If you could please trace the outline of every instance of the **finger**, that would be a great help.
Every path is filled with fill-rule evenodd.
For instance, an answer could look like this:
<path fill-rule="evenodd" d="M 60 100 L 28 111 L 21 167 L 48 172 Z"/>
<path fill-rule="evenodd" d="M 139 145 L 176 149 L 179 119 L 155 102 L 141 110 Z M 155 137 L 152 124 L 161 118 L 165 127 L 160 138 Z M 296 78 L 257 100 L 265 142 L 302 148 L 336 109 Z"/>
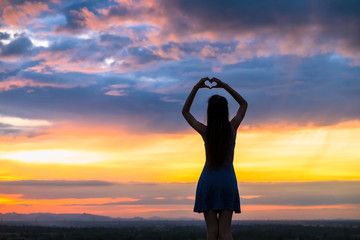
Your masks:
<path fill-rule="evenodd" d="M 211 89 L 211 86 L 207 85 L 204 83 L 203 86 L 207 88 Z"/>

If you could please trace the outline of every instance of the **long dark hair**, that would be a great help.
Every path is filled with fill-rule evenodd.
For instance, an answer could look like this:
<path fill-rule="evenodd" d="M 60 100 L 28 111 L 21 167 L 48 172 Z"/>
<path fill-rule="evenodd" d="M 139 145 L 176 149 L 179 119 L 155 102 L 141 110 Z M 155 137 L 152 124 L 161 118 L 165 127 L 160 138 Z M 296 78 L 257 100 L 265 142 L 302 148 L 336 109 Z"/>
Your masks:
<path fill-rule="evenodd" d="M 228 152 L 230 141 L 230 127 L 228 105 L 226 98 L 218 95 L 214 95 L 209 98 L 208 102 L 207 117 L 207 126 L 205 147 L 206 149 L 206 160 L 209 168 L 214 169 L 220 167 L 226 158 L 226 155 Z"/>

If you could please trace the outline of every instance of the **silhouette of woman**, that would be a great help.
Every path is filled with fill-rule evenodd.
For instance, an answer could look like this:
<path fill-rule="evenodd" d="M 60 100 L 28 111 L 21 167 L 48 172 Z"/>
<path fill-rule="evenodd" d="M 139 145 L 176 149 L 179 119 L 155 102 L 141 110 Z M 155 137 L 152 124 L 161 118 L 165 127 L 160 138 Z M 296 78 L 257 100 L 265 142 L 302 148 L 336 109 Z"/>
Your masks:
<path fill-rule="evenodd" d="M 235 173 L 233 165 L 233 157 L 237 130 L 245 115 L 247 108 L 247 101 L 228 85 L 217 78 L 210 79 L 207 77 L 201 79 L 193 88 L 188 97 L 183 107 L 182 114 L 189 124 L 192 127 L 201 135 L 205 143 L 206 161 L 197 185 L 194 212 L 203 212 L 207 228 L 207 240 L 217 239 L 219 235 L 222 240 L 232 239 L 231 230 L 232 212 L 240 213 L 240 201 Z M 229 122 L 228 104 L 226 98 L 218 95 L 211 96 L 208 101 L 207 118 L 207 126 L 196 120 L 190 112 L 191 105 L 199 88 L 224 88 L 240 105 L 238 110 L 233 119 Z M 215 82 L 216 86 L 210 87 L 205 84 L 206 80 L 211 83 Z"/>

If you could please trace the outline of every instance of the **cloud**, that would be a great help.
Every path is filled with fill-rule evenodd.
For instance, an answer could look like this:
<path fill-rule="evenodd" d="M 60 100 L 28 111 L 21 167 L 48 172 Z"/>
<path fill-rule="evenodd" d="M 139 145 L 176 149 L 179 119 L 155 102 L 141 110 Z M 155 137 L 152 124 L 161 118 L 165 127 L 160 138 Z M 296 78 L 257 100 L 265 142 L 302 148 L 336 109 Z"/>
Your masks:
<path fill-rule="evenodd" d="M 105 95 L 116 96 L 123 96 L 127 95 L 127 93 L 125 89 L 129 87 L 129 85 L 127 84 L 114 84 L 112 85 L 107 86 L 109 87 L 104 87 L 103 90 L 106 90 Z"/>
<path fill-rule="evenodd" d="M 359 29 L 359 14 L 360 4 L 356 1 L 348 1 L 344 2 L 334 1 L 325 2 L 317 1 L 301 1 L 291 2 L 283 0 L 274 2 L 264 1 L 227 1 L 223 2 L 207 1 L 176 0 L 171 2 L 165 1 L 160 1 L 159 6 L 164 9 L 167 24 L 163 28 L 162 35 L 166 36 L 174 33 L 178 39 L 187 39 L 192 36 L 208 39 L 226 41 L 237 39 L 244 42 L 251 41 L 259 42 L 259 45 L 269 43 L 266 52 L 277 54 L 273 50 L 278 50 L 280 54 L 296 54 L 301 53 L 302 56 L 310 56 L 316 53 L 330 53 L 335 51 L 358 61 L 359 57 L 360 38 Z"/>
<path fill-rule="evenodd" d="M 60 25 L 55 27 L 55 31 L 60 32 L 67 32 L 78 33 L 86 30 L 88 26 L 86 20 L 90 17 L 94 16 L 94 13 L 97 14 L 97 9 L 107 5 L 109 1 L 95 1 L 79 2 L 75 2 L 67 6 L 61 10 L 66 19 L 66 23 L 64 25 Z M 100 24 L 102 22 L 97 22 Z"/>
<path fill-rule="evenodd" d="M 119 36 L 111 34 L 103 34 L 101 35 L 100 36 L 100 42 L 98 42 L 102 45 L 106 44 L 109 47 L 114 50 L 117 49 L 121 49 L 127 46 L 132 43 L 132 42 L 131 38 L 123 36 Z"/>
<path fill-rule="evenodd" d="M 19 37 L 12 41 L 8 44 L 1 47 L 1 55 L 5 56 L 16 55 L 28 55 L 33 46 L 32 43 L 29 38 L 25 37 Z"/>
<path fill-rule="evenodd" d="M 63 84 L 64 85 L 53 83 L 35 82 L 34 80 L 30 79 L 24 79 L 13 77 L 9 77 L 4 81 L 0 82 L 0 92 L 5 91 L 9 91 L 13 89 L 20 88 L 26 88 L 30 87 L 37 88 L 49 87 L 58 88 L 67 88 L 71 87 L 71 86 Z M 33 88 L 26 91 L 29 93 L 33 92 Z"/>
<path fill-rule="evenodd" d="M 206 72 L 211 72 L 211 67 L 200 60 L 192 60 L 166 64 L 144 71 L 135 71 L 131 73 L 117 74 L 91 74 L 71 72 L 65 73 L 42 73 L 29 70 L 18 72 L 16 78 L 9 78 L 0 84 L 8 89 L 8 94 L 1 94 L 0 99 L 4 104 L 0 108 L 9 115 L 31 118 L 38 117 L 28 115 L 33 113 L 44 119 L 82 121 L 86 118 L 91 120 L 94 124 L 103 122 L 120 124 L 130 131 L 173 132 L 188 128 L 180 113 L 182 105 L 194 83 Z M 274 124 L 279 122 L 295 124 L 299 126 L 318 125 L 330 125 L 349 120 L 358 119 L 360 106 L 358 81 L 357 77 L 360 73 L 360 67 L 350 67 L 346 59 L 338 58 L 334 55 L 324 55 L 306 58 L 290 56 L 259 58 L 224 67 L 223 72 L 215 75 L 227 82 L 242 94 L 250 102 L 245 122 L 255 127 L 268 124 Z M 206 101 L 211 94 L 218 93 L 229 98 L 231 113 L 239 107 L 226 92 L 217 89 L 209 91 L 200 91 L 192 110 L 197 118 L 202 122 L 205 118 Z M 15 85 L 14 79 L 24 80 Z M 24 94 L 31 88 L 36 92 Z M 53 96 L 49 101 L 49 93 Z M 117 97 L 121 97 L 121 101 Z"/>
<path fill-rule="evenodd" d="M 29 138 L 34 137 L 38 135 L 43 133 L 44 130 L 48 127 L 52 125 L 52 123 L 48 121 L 39 119 L 31 119 L 21 118 L 10 116 L 8 116 L 0 114 L 0 132 L 2 136 L 14 136 L 12 137 L 21 136 L 25 136 Z"/>
<path fill-rule="evenodd" d="M 39 1 L 25 1 L 7 2 L 6 6 L 19 9 L 35 24 L 41 24 L 46 28 L 34 28 L 30 25 L 24 25 L 23 30 L 12 27 L 1 29 L 2 35 L 0 69 L 0 99 L 5 105 L 0 106 L 0 110 L 8 115 L 35 119 L 35 113 L 44 119 L 52 120 L 58 117 L 63 120 L 82 121 L 79 111 L 84 118 L 97 122 L 117 122 L 130 130 L 140 131 L 169 132 L 184 130 L 188 127 L 180 114 L 181 107 L 194 83 L 204 75 L 216 75 L 241 92 L 250 104 L 245 122 L 257 126 L 264 123 L 271 124 L 281 121 L 302 126 L 310 124 L 327 125 L 359 118 L 359 85 L 357 79 L 360 70 L 355 61 L 359 56 L 356 46 L 358 24 L 356 12 L 359 4 L 353 1 L 339 2 L 331 1 L 327 4 L 317 1 L 288 2 L 246 1 L 207 2 L 201 1 L 175 0 L 171 3 L 167 1 L 130 2 L 94 1 L 79 2 Z M 200 121 L 205 119 L 206 98 L 216 90 L 200 94 L 192 109 Z M 36 10 L 27 8 L 41 3 L 43 7 Z M 41 46 L 36 44 L 33 39 L 49 43 Z M 114 88 L 120 84 L 129 84 L 128 88 Z M 237 104 L 231 103 L 231 109 L 237 109 Z"/>
<path fill-rule="evenodd" d="M 22 199 L 58 199 L 77 198 L 81 199 L 90 198 L 120 198 L 139 199 L 135 202 L 122 201 L 118 202 L 114 201 L 92 204 L 93 206 L 100 205 L 145 205 L 178 204 L 187 204 L 192 205 L 194 201 L 193 197 L 195 193 L 196 183 L 122 183 L 93 180 L 55 180 L 51 181 L 41 180 L 23 180 L 19 181 L 0 181 L 0 194 L 22 194 Z M 253 205 L 304 206 L 327 206 L 353 204 L 360 204 L 358 193 L 360 189 L 359 181 L 312 181 L 308 182 L 239 182 L 239 188 L 242 205 Z"/>
<path fill-rule="evenodd" d="M 358 120 L 360 116 L 360 51 L 360 4 L 357 0 L 340 1 L 330 0 L 325 3 L 317 0 L 293 1 L 207 1 L 174 0 L 146 1 L 53 1 L 9 0 L 0 2 L 0 111 L 3 116 L 32 121 L 39 120 L 49 123 L 65 122 L 78 126 L 84 123 L 103 129 L 102 126 L 115 127 L 136 134 L 172 133 L 191 129 L 181 115 L 182 105 L 193 86 L 202 76 L 218 77 L 226 82 L 245 97 L 250 105 L 243 124 L 250 129 L 265 126 L 277 125 L 302 127 L 331 125 L 350 120 Z M 192 205 L 190 198 L 194 193 L 195 183 L 184 184 L 152 185 L 110 183 L 102 185 L 95 182 L 38 182 L 0 183 L 0 191 L 23 194 L 23 198 L 47 198 L 128 197 L 138 199 L 138 204 L 151 205 L 181 204 Z M 309 183 L 274 183 L 240 184 L 243 204 L 283 204 L 306 207 L 316 204 L 359 204 L 353 195 L 359 190 L 349 182 L 313 182 Z M 31 127 L 8 121 L 0 121 L 0 132 L 6 141 L 11 138 L 26 142 L 28 137 L 38 136 L 49 130 L 45 124 Z M 214 93 L 228 97 L 232 117 L 239 105 L 222 89 L 202 90 L 198 93 L 191 110 L 199 121 L 205 122 L 207 98 Z M 120 201 L 95 202 L 110 207 L 127 203 Z M 342 194 L 334 195 L 325 189 L 331 189 Z M 292 196 L 285 195 L 287 190 Z"/>
<path fill-rule="evenodd" d="M 51 125 L 51 123 L 45 120 L 31 119 L 25 119 L 13 117 L 6 116 L 0 115 L 0 123 L 13 126 L 16 127 L 32 127 L 47 126 Z"/>
<path fill-rule="evenodd" d="M 6 24 L 16 26 L 25 25 L 31 23 L 33 17 L 37 17 L 38 16 L 43 12 L 49 11 L 48 6 L 46 3 L 39 1 L 11 1 L 11 5 L 9 5 L 3 8 L 2 15 L 3 20 Z"/>
<path fill-rule="evenodd" d="M 5 32 L 0 32 L 0 40 L 4 40 L 2 39 L 6 40 L 10 38 L 10 34 Z"/>
<path fill-rule="evenodd" d="M 48 49 L 51 52 L 65 51 L 75 49 L 81 47 L 81 41 L 78 40 L 80 39 L 69 37 L 58 37 L 52 41 Z"/>
<path fill-rule="evenodd" d="M 321 1 L 301 1 L 291 2 L 284 0 L 273 2 L 269 2 L 265 0 L 254 2 L 249 0 L 243 1 L 227 1 L 223 2 L 200 0 L 201 1 L 180 0 L 176 0 L 171 2 L 165 1 L 160 1 L 159 5 L 166 9 L 165 14 L 168 14 L 169 25 L 175 28 L 177 33 L 183 34 L 184 33 L 205 32 L 212 31 L 221 34 L 228 34 L 252 31 L 258 32 L 259 31 L 269 32 L 273 31 L 278 33 L 286 31 L 296 35 L 296 30 L 300 30 L 305 27 L 315 26 L 319 26 L 321 31 L 326 31 L 330 33 L 334 36 L 346 33 L 346 37 L 353 36 L 352 31 L 358 28 L 357 23 L 360 17 L 357 13 L 360 8 L 360 4 L 354 0 L 345 2 L 331 1 L 325 3 Z M 335 31 L 346 22 L 355 23 L 350 26 L 342 27 L 342 33 Z"/>
<path fill-rule="evenodd" d="M 244 94 L 248 101 L 249 105 L 247 117 L 250 122 L 258 124 L 265 119 L 269 122 L 285 121 L 302 125 L 312 123 L 316 125 L 330 125 L 339 122 L 351 119 L 358 119 L 359 113 L 358 108 L 359 98 L 356 92 L 360 92 L 355 75 L 360 73 L 360 67 L 349 67 L 346 60 L 340 59 L 333 59 L 333 55 L 324 55 L 308 58 L 302 58 L 294 56 L 289 56 L 257 59 L 256 61 L 248 61 L 228 67 L 224 74 L 219 74 L 225 79 L 229 79 L 230 84 L 236 88 L 243 89 Z"/>

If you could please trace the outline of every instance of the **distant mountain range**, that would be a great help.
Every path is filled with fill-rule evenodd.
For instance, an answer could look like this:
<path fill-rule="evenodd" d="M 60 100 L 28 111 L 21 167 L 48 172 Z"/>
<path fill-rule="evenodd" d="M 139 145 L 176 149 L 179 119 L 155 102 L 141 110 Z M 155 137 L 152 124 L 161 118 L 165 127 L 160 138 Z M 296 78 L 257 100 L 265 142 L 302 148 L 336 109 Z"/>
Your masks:
<path fill-rule="evenodd" d="M 0 224 L 25 225 L 44 225 L 49 226 L 54 225 L 58 226 L 77 225 L 112 225 L 117 224 L 124 225 L 128 225 L 134 222 L 142 222 L 145 224 L 150 222 L 159 221 L 168 221 L 169 219 L 159 217 L 155 216 L 150 218 L 143 218 L 139 217 L 129 218 L 114 218 L 106 216 L 97 215 L 84 213 L 82 214 L 65 214 L 43 213 L 38 213 L 22 214 L 13 212 L 11 213 L 6 213 L 4 214 L 0 213 Z M 191 218 L 178 218 L 176 219 L 170 219 L 173 221 L 199 221 Z"/>
<path fill-rule="evenodd" d="M 182 226 L 193 226 L 195 225 L 204 226 L 204 220 L 189 218 L 180 218 L 168 219 L 155 216 L 150 218 L 143 218 L 139 217 L 129 218 L 115 218 L 104 216 L 84 213 L 82 214 L 65 214 L 43 213 L 38 213 L 22 214 L 14 212 L 4 214 L 0 213 L 0 225 L 34 226 L 50 226 L 73 227 L 93 227 L 104 226 L 108 227 L 135 226 L 175 225 Z M 321 224 L 324 225 L 337 225 L 342 226 L 342 224 L 349 222 L 359 224 L 360 220 L 335 219 L 331 220 L 246 220 L 234 221 L 234 224 L 250 225 L 259 224 L 267 224 L 271 223 L 284 224 L 317 225 Z"/>
<path fill-rule="evenodd" d="M 38 213 L 22 214 L 14 212 L 10 213 L 6 213 L 4 214 L 0 213 L 0 221 L 113 221 L 117 219 L 105 216 L 89 214 L 85 213 L 81 214 L 64 214 L 42 213 Z"/>

